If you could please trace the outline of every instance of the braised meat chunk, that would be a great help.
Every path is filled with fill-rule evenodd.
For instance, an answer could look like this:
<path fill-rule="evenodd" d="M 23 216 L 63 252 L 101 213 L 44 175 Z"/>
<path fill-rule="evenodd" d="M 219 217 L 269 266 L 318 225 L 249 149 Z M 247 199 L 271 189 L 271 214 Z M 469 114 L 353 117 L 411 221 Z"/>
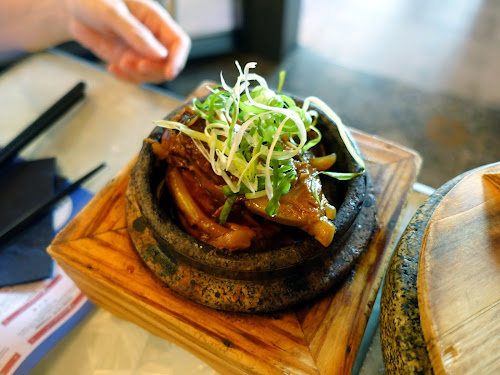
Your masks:
<path fill-rule="evenodd" d="M 245 205 L 251 212 L 264 217 L 268 220 L 276 222 L 285 225 L 298 227 L 316 238 L 322 245 L 327 246 L 331 243 L 335 232 L 335 227 L 327 216 L 327 213 L 333 220 L 335 211 L 334 207 L 329 204 L 321 190 L 321 183 L 318 177 L 313 175 L 313 169 L 310 164 L 303 162 L 294 162 L 298 175 L 297 179 L 287 194 L 283 195 L 280 199 L 279 209 L 276 215 L 272 217 L 267 214 L 265 210 L 269 200 L 266 196 L 245 201 Z"/>
<path fill-rule="evenodd" d="M 279 199 L 279 209 L 274 216 L 267 215 L 265 208 L 270 200 L 265 196 L 248 200 L 243 194 L 236 197 L 227 220 L 222 225 L 219 221 L 220 215 L 228 198 L 223 189 L 226 183 L 222 177 L 215 174 L 210 163 L 190 137 L 176 130 L 166 129 L 160 143 L 153 145 L 153 149 L 158 158 L 167 162 L 165 178 L 166 185 L 176 205 L 180 221 L 187 232 L 197 238 L 218 248 L 234 251 L 252 248 L 261 248 L 288 242 L 285 238 L 279 239 L 281 225 L 297 227 L 316 238 L 323 246 L 329 246 L 336 230 L 330 219 L 334 218 L 335 208 L 330 205 L 322 192 L 320 179 L 314 175 L 315 169 L 311 165 L 309 156 L 302 161 L 294 159 L 292 162 L 297 174 L 289 192 Z M 174 120 L 184 123 L 194 130 L 203 131 L 203 121 L 189 106 L 185 111 L 178 115 Z"/>

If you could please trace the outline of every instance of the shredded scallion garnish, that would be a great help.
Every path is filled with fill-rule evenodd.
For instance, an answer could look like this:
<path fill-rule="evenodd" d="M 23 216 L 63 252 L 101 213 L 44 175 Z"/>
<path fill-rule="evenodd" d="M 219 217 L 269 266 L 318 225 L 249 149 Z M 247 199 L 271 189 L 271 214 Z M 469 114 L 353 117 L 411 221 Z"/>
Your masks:
<path fill-rule="evenodd" d="M 248 200 L 266 195 L 270 199 L 265 211 L 272 217 L 278 212 L 280 197 L 288 192 L 297 173 L 290 159 L 313 147 L 321 141 L 321 133 L 315 126 L 318 115 L 316 111 L 309 109 L 309 104 L 313 103 L 334 121 L 347 148 L 354 159 L 362 168 L 362 172 L 354 173 L 320 172 L 328 176 L 342 180 L 350 179 L 364 173 L 365 167 L 363 160 L 356 152 L 347 135 L 341 120 L 324 102 L 314 97 L 308 97 L 300 108 L 291 97 L 280 93 L 284 83 L 285 73 L 281 71 L 279 86 L 276 92 L 269 89 L 264 78 L 249 71 L 257 66 L 255 62 L 247 63 L 243 71 L 237 61 L 236 64 L 239 75 L 233 88 L 226 84 L 221 72 L 221 87 L 211 89 L 212 93 L 203 101 L 193 99 L 193 109 L 207 123 L 203 132 L 196 131 L 181 123 L 167 120 L 154 121 L 156 125 L 170 129 L 175 129 L 191 137 L 199 150 L 210 163 L 214 172 L 223 178 L 227 184 L 223 189 L 227 199 L 219 218 L 221 224 L 226 221 L 237 195 L 244 194 Z M 313 131 L 318 135 L 308 141 L 307 131 Z"/>

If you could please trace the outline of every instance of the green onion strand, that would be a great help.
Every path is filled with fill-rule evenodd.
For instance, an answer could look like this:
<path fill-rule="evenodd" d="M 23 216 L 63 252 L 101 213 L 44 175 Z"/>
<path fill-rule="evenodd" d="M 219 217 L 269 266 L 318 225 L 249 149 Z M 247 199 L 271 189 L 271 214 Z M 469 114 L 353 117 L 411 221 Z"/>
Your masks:
<path fill-rule="evenodd" d="M 182 132 L 192 138 L 195 145 L 210 164 L 214 173 L 222 177 L 226 184 L 222 189 L 227 198 L 220 215 L 220 223 L 225 222 L 238 195 L 244 195 L 248 199 L 267 196 L 269 202 L 266 207 L 266 213 L 273 217 L 279 211 L 279 199 L 290 190 L 292 182 L 298 177 L 291 159 L 316 146 L 322 139 L 321 132 L 317 129 L 318 113 L 308 107 L 310 103 L 314 104 L 334 121 L 349 152 L 362 169 L 359 173 L 317 172 L 341 180 L 351 179 L 364 173 L 365 167 L 363 160 L 356 152 L 339 117 L 324 103 L 316 97 L 308 97 L 300 108 L 291 97 L 281 93 L 284 85 L 285 72 L 280 72 L 277 92 L 270 90 L 265 79 L 250 71 L 256 67 L 256 63 L 247 63 L 243 70 L 237 61 L 235 62 L 239 75 L 233 87 L 229 86 L 221 75 L 221 85 L 211 89 L 211 94 L 203 101 L 194 98 L 192 104 L 194 110 L 206 123 L 205 129 L 201 132 L 194 130 L 179 122 L 162 120 L 153 122 L 157 125 Z M 316 137 L 308 139 L 307 132 L 316 132 Z"/>

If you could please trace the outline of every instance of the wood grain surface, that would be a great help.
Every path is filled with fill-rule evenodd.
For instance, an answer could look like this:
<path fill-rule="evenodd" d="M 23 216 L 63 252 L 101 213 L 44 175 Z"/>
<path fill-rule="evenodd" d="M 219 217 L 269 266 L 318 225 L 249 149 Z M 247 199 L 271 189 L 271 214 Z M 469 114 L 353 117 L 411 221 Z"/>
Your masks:
<path fill-rule="evenodd" d="M 447 194 L 436 209 L 427 227 L 423 241 L 420 255 L 417 287 L 422 329 L 433 369 L 436 374 L 500 374 L 500 187 L 498 183 L 500 175 L 500 162 L 480 169 L 466 177 Z"/>
<path fill-rule="evenodd" d="M 420 167 L 420 157 L 412 151 L 378 138 L 353 130 L 353 135 L 357 141 L 367 162 L 369 173 L 374 183 L 377 202 L 379 226 L 359 264 L 343 283 L 319 299 L 294 309 L 271 314 L 253 314 L 220 312 L 194 303 L 176 294 L 157 279 L 142 263 L 133 247 L 126 228 L 125 213 L 125 193 L 134 159 L 106 186 L 54 240 L 48 250 L 56 261 L 93 302 L 122 318 L 136 323 L 151 332 L 172 341 L 198 356 L 222 374 L 350 374 L 382 278 L 390 256 L 399 218 Z"/>

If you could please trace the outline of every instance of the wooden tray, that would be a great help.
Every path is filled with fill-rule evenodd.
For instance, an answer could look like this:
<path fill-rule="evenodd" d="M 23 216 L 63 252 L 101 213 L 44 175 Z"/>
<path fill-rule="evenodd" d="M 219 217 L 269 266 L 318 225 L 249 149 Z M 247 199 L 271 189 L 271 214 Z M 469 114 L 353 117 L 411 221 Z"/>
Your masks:
<path fill-rule="evenodd" d="M 374 185 L 380 226 L 360 262 L 348 278 L 337 288 L 313 303 L 291 310 L 265 315 L 220 312 L 191 302 L 172 292 L 146 269 L 134 249 L 126 229 L 125 210 L 125 193 L 134 159 L 110 182 L 106 185 L 67 227 L 55 238 L 48 251 L 56 261 L 93 302 L 122 318 L 136 323 L 154 334 L 172 341 L 198 356 L 218 371 L 225 374 L 350 374 L 382 278 L 389 259 L 399 218 L 420 166 L 420 157 L 412 151 L 357 131 L 352 131 L 363 153 Z"/>
<path fill-rule="evenodd" d="M 500 162 L 477 170 L 460 181 L 443 199 L 435 211 L 426 229 L 420 254 L 417 285 L 421 324 L 432 366 L 435 374 L 495 374 L 500 373 L 500 234 Z"/>

